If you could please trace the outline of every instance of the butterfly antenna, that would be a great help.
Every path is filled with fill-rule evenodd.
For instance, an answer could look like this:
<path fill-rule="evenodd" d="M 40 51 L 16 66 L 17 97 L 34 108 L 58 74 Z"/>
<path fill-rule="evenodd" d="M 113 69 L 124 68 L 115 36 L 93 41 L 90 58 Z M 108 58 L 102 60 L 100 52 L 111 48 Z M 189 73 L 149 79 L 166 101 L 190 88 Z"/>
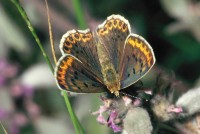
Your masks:
<path fill-rule="evenodd" d="M 57 63 L 57 59 L 55 53 L 55 49 L 53 39 L 52 30 L 50 18 L 49 9 L 48 5 L 47 0 L 45 0 L 47 14 L 48 22 L 49 33 L 50 41 L 52 52 L 53 57 L 55 64 Z"/>
<path fill-rule="evenodd" d="M 136 99 L 140 99 L 141 98 L 128 94 L 123 92 L 119 92 L 119 93 L 129 97 L 132 98 Z"/>

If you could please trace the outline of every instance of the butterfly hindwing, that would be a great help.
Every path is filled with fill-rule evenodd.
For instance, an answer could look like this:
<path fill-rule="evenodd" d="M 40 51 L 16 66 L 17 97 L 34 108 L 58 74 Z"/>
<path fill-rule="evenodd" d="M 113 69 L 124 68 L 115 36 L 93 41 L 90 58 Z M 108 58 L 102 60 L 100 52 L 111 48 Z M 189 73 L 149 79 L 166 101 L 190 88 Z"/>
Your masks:
<path fill-rule="evenodd" d="M 125 88 L 133 84 L 143 77 L 147 72 L 151 69 L 155 62 L 155 58 L 154 53 L 151 47 L 147 41 L 143 38 L 140 36 L 136 34 L 130 34 L 127 38 L 126 40 L 123 57 L 122 64 L 120 64 L 120 69 L 121 75 L 120 73 L 121 84 L 121 88 Z"/>
<path fill-rule="evenodd" d="M 112 15 L 108 17 L 106 21 L 105 21 L 100 25 L 98 26 L 97 30 L 97 34 L 102 44 L 104 45 L 111 60 L 110 60 L 113 64 L 117 73 L 119 72 L 119 65 L 121 61 L 121 57 L 123 54 L 123 50 L 126 38 L 130 33 L 131 30 L 130 27 L 128 20 L 127 20 L 123 17 L 119 15 Z"/>
<path fill-rule="evenodd" d="M 73 56 L 69 54 L 64 54 L 59 60 L 56 67 L 55 72 L 55 77 L 58 85 L 60 89 L 72 92 L 83 93 L 96 93 L 105 92 L 106 87 L 102 84 L 101 79 L 99 79 L 97 75 L 86 67 L 85 63 L 82 62 Z"/>
<path fill-rule="evenodd" d="M 71 30 L 69 31 L 65 34 L 63 36 L 60 43 L 60 48 L 61 52 L 64 56 L 66 54 L 71 54 L 82 62 L 84 62 L 90 69 L 91 70 L 101 78 L 102 77 L 100 68 L 100 64 L 98 58 L 96 44 L 96 42 L 91 31 L 88 29 L 86 30 Z"/>

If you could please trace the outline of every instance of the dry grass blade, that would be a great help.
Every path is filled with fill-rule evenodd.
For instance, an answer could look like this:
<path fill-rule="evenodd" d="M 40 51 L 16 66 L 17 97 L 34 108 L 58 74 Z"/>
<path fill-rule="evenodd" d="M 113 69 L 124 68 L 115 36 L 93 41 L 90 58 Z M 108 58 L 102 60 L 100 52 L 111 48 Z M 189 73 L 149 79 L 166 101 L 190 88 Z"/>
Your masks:
<path fill-rule="evenodd" d="M 48 22 L 49 32 L 50 41 L 52 52 L 53 57 L 55 64 L 57 63 L 57 59 L 55 53 L 55 49 L 53 40 L 52 29 L 51 25 L 50 18 L 49 10 L 47 0 L 45 0 L 46 7 L 47 11 Z"/>

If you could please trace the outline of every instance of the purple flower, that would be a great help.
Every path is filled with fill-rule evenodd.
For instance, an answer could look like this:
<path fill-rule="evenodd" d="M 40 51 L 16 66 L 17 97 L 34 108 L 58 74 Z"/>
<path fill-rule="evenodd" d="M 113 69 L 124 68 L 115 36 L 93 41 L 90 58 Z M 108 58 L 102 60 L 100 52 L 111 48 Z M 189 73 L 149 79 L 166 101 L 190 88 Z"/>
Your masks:
<path fill-rule="evenodd" d="M 115 109 L 112 104 L 117 102 L 114 101 L 116 100 L 114 100 L 103 98 L 100 99 L 102 100 L 104 105 L 100 106 L 99 110 L 95 112 L 91 113 L 94 115 L 99 115 L 97 116 L 97 120 L 100 124 L 105 125 L 106 125 L 111 128 L 112 128 L 114 132 L 121 132 L 122 130 L 122 126 L 116 124 L 117 120 L 119 121 L 120 119 L 118 117 L 118 113 Z M 131 102 L 127 96 L 127 98 L 125 97 L 123 102 L 125 106 L 125 103 L 130 104 L 131 104 L 132 100 Z M 108 115 L 108 120 L 106 120 L 104 116 L 102 115 L 106 112 Z"/>
<path fill-rule="evenodd" d="M 103 124 L 107 124 L 107 122 L 103 116 L 102 114 L 99 114 L 97 118 L 97 120 L 100 124 L 105 125 Z"/>
<path fill-rule="evenodd" d="M 114 122 L 118 115 L 118 113 L 114 110 L 112 111 L 111 111 L 108 122 L 107 121 L 108 127 L 112 128 L 115 133 L 117 132 L 121 132 L 122 131 L 122 127 L 115 124 Z"/>
<path fill-rule="evenodd" d="M 175 105 L 171 105 L 167 108 L 167 112 L 172 113 L 182 113 L 183 111 L 182 107 L 176 107 Z"/>

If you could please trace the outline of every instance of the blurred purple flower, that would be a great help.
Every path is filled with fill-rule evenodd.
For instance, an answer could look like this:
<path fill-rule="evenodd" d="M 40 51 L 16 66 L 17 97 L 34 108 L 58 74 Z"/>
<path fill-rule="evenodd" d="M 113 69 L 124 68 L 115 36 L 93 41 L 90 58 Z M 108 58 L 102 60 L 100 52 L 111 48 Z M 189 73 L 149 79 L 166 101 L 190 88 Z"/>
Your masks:
<path fill-rule="evenodd" d="M 4 85 L 6 80 L 5 77 L 4 77 L 0 75 L 0 87 Z"/>
<path fill-rule="evenodd" d="M 0 59 L 0 86 L 3 86 L 6 82 L 6 80 L 15 76 L 16 76 L 17 72 L 18 72 L 18 67 L 15 65 L 9 63 L 5 60 L 4 59 Z"/>
<path fill-rule="evenodd" d="M 26 116 L 24 115 L 26 114 L 20 113 L 15 113 L 13 119 L 13 121 L 16 125 L 22 127 L 20 126 L 25 126 L 28 122 L 28 120 Z"/>
<path fill-rule="evenodd" d="M 19 82 L 15 82 L 11 87 L 11 90 L 10 91 L 12 96 L 17 97 L 23 96 L 28 97 L 32 97 L 33 93 L 33 88 L 27 85 L 23 85 Z"/>
<path fill-rule="evenodd" d="M 25 126 L 28 122 L 28 119 L 24 113 L 13 113 L 15 114 L 11 116 L 14 117 L 12 119 L 12 123 L 10 124 L 9 133 L 10 134 L 20 134 L 20 127 L 21 127 Z"/>
<path fill-rule="evenodd" d="M 8 114 L 7 111 L 3 110 L 5 109 L 0 108 L 0 120 L 4 119 Z"/>
<path fill-rule="evenodd" d="M 20 130 L 18 126 L 13 122 L 14 123 L 10 123 L 12 124 L 9 126 L 9 134 L 20 134 Z"/>
<path fill-rule="evenodd" d="M 40 115 L 40 107 L 35 103 L 31 100 L 27 100 L 25 104 L 25 106 L 30 118 L 35 119 Z"/>

